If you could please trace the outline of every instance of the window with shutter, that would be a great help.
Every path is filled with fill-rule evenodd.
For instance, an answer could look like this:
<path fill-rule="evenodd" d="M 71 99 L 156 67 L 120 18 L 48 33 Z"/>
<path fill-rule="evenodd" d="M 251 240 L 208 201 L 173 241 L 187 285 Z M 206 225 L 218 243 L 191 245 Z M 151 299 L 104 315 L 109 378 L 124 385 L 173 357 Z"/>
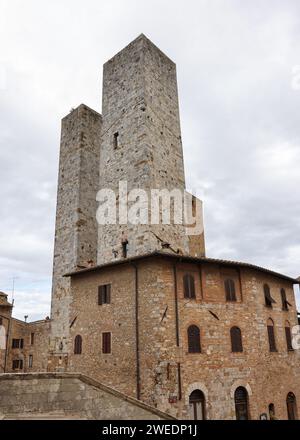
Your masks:
<path fill-rule="evenodd" d="M 286 338 L 287 350 L 289 351 L 293 351 L 292 340 L 291 331 L 290 326 L 288 322 L 286 322 L 285 325 L 285 332 Z"/>
<path fill-rule="evenodd" d="M 197 326 L 193 325 L 191 325 L 188 329 L 188 352 L 191 353 L 200 353 L 201 351 L 200 334 L 200 330 Z"/>
<path fill-rule="evenodd" d="M 282 306 L 282 310 L 287 311 L 289 310 L 289 305 L 291 308 L 291 304 L 287 301 L 286 293 L 285 289 L 281 289 L 281 294 Z"/>
<path fill-rule="evenodd" d="M 226 299 L 226 301 L 236 301 L 236 295 L 235 282 L 231 279 L 226 279 L 224 283 L 225 287 Z"/>
<path fill-rule="evenodd" d="M 231 339 L 232 352 L 243 352 L 242 338 L 241 331 L 239 327 L 232 327 L 230 331 Z"/>
<path fill-rule="evenodd" d="M 82 354 L 82 339 L 81 335 L 77 335 L 75 338 L 74 343 L 74 354 L 78 355 Z"/>
<path fill-rule="evenodd" d="M 268 284 L 266 284 L 264 285 L 264 289 L 265 305 L 268 307 L 272 308 L 272 304 L 277 302 L 272 298 L 270 291 L 270 288 Z"/>
<path fill-rule="evenodd" d="M 106 333 L 102 333 L 102 353 L 105 354 L 110 354 L 111 352 L 111 333 L 109 332 L 104 332 Z"/>
<path fill-rule="evenodd" d="M 184 296 L 185 298 L 194 299 L 195 297 L 195 281 L 193 276 L 189 274 L 185 274 L 183 278 L 184 290 Z"/>
<path fill-rule="evenodd" d="M 105 285 L 102 285 L 98 287 L 98 305 L 109 304 L 111 303 L 111 285 L 109 284 Z"/>
<path fill-rule="evenodd" d="M 270 352 L 275 352 L 277 351 L 276 346 L 275 336 L 274 325 L 273 321 L 270 319 L 268 320 L 267 329 L 268 334 L 269 346 Z"/>

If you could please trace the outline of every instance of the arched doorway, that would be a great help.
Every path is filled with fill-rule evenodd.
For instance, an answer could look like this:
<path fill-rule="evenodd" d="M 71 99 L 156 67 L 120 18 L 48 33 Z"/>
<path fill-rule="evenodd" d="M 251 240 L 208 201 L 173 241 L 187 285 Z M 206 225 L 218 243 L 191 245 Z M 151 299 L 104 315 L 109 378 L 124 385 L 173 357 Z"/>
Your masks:
<path fill-rule="evenodd" d="M 248 394 L 247 389 L 241 386 L 236 389 L 234 396 L 235 403 L 236 417 L 237 420 L 248 420 L 249 418 L 248 398 Z"/>
<path fill-rule="evenodd" d="M 268 407 L 269 413 L 269 419 L 272 420 L 276 420 L 275 411 L 275 407 L 273 403 L 270 403 Z"/>
<path fill-rule="evenodd" d="M 199 390 L 195 390 L 190 394 L 189 398 L 190 412 L 191 419 L 198 420 L 205 420 L 206 418 L 205 403 L 205 397 L 203 392 Z"/>
<path fill-rule="evenodd" d="M 289 392 L 286 400 L 287 406 L 288 420 L 296 420 L 297 418 L 297 410 L 296 399 L 295 395 L 291 392 Z"/>

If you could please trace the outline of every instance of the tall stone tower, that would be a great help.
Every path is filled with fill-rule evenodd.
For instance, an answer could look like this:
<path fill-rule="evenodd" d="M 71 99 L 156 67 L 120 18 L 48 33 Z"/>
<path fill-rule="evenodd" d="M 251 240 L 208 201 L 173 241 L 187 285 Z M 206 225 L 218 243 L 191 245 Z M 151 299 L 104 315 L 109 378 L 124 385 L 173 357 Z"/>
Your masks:
<path fill-rule="evenodd" d="M 142 189 L 150 197 L 150 189 L 185 191 L 185 181 L 179 113 L 176 71 L 176 65 L 144 36 L 140 36 L 104 65 L 103 88 L 103 116 L 84 105 L 80 106 L 63 119 L 61 138 L 53 272 L 49 370 L 64 369 L 67 365 L 67 358 L 70 348 L 69 331 L 77 317 L 69 315 L 72 298 L 70 279 L 64 274 L 86 267 L 160 250 L 198 256 L 204 255 L 204 233 L 191 237 L 185 234 L 184 224 L 153 224 L 149 215 L 149 224 L 98 224 L 96 218 L 98 204 L 95 198 L 100 188 L 113 190 L 117 196 L 120 181 L 126 182 L 128 192 L 134 189 Z"/>
<path fill-rule="evenodd" d="M 68 352 L 68 342 L 69 328 L 74 318 L 69 315 L 69 305 L 71 300 L 70 279 L 62 276 L 67 272 L 96 264 L 97 247 L 96 196 L 99 183 L 99 163 L 101 130 L 102 120 L 101 115 L 84 105 L 81 105 L 62 120 L 57 203 L 53 273 L 52 299 L 51 310 L 51 329 L 50 348 L 49 369 L 64 368 L 63 356 Z"/>
<path fill-rule="evenodd" d="M 143 35 L 141 35 L 104 65 L 103 86 L 103 103 L 102 108 L 103 122 L 100 169 L 100 189 L 108 188 L 118 193 L 119 181 L 126 181 L 128 192 L 138 188 L 146 191 L 150 201 L 150 189 L 179 190 L 183 192 L 185 188 L 185 179 L 179 113 L 176 68 L 175 64 Z M 169 252 L 189 254 L 190 238 L 185 234 L 184 225 L 173 224 L 172 220 L 170 224 L 114 224 L 99 225 L 98 236 L 98 265 L 116 259 L 148 253 L 163 249 Z M 204 238 L 200 236 L 197 255 L 204 255 Z M 126 247 L 124 256 L 124 243 Z"/>

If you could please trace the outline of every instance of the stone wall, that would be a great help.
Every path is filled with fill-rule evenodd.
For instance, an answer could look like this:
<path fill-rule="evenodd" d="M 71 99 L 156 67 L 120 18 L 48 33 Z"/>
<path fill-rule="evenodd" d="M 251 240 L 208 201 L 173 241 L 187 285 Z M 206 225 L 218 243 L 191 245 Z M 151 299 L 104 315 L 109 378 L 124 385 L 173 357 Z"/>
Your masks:
<path fill-rule="evenodd" d="M 69 279 L 63 277 L 64 273 L 70 270 L 95 264 L 97 251 L 96 195 L 99 183 L 99 170 L 100 140 L 102 120 L 101 115 L 84 105 L 81 105 L 62 120 L 58 186 L 53 273 L 51 314 L 52 321 L 51 328 L 51 344 L 50 349 L 52 354 L 50 368 L 63 368 L 59 358 L 66 356 L 68 352 L 68 343 L 69 327 L 73 318 L 69 313 L 70 295 L 70 284 Z"/>
<path fill-rule="evenodd" d="M 46 374 L 12 374 L 0 375 L 0 419 L 82 419 L 111 420 L 158 420 L 171 419 L 167 415 L 136 400 L 128 397 L 100 383 L 79 374 L 61 374 L 50 373 Z"/>

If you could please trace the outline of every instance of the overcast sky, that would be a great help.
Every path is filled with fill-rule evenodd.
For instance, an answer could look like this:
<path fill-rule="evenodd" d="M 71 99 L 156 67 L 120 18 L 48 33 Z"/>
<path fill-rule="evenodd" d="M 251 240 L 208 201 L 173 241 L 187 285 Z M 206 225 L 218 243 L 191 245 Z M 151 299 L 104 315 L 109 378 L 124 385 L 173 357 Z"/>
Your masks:
<path fill-rule="evenodd" d="M 0 0 L 0 198 L 0 290 L 11 294 L 13 277 L 15 277 L 15 316 L 22 318 L 27 314 L 31 320 L 49 315 L 60 126 L 60 120 L 71 108 L 83 103 L 101 112 L 102 64 L 142 32 L 177 63 L 187 188 L 199 190 L 204 202 L 207 254 L 211 257 L 236 259 L 260 265 L 294 276 L 300 276 L 300 190 L 300 79 L 296 76 L 300 69 L 300 0 L 191 0 L 187 1 L 169 0 L 102 0 Z"/>

